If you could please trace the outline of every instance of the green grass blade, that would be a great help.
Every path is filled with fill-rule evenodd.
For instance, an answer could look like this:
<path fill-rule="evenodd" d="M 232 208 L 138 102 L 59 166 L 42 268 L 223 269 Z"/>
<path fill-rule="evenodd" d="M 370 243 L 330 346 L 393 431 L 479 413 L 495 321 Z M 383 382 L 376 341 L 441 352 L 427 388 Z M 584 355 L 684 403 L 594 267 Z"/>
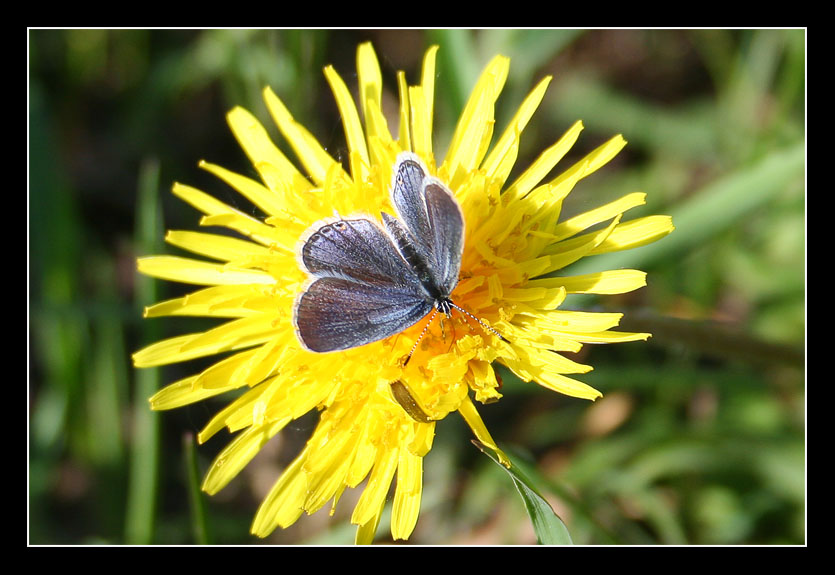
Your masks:
<path fill-rule="evenodd" d="M 189 502 L 191 517 L 191 524 L 193 536 L 196 543 L 202 545 L 211 545 L 209 527 L 207 520 L 203 495 L 201 489 L 201 474 L 198 467 L 195 440 L 193 434 L 186 434 L 183 439 L 184 457 L 187 476 L 188 480 Z"/>
<path fill-rule="evenodd" d="M 133 437 L 126 516 L 126 542 L 132 544 L 148 544 L 152 542 L 156 512 L 159 448 L 159 426 L 158 415 L 149 408 L 148 400 L 159 387 L 159 369 L 145 369 L 136 371 L 136 384 L 133 405 Z M 154 253 L 162 237 L 162 222 L 158 203 L 159 167 L 157 161 L 148 161 L 141 168 L 139 184 L 139 199 L 137 209 L 137 245 L 140 253 Z M 140 308 L 157 300 L 155 281 L 151 278 L 137 277 L 137 298 Z M 149 342 L 159 338 L 157 325 L 146 321 L 143 325 L 143 342 Z"/>
<path fill-rule="evenodd" d="M 550 505 L 542 496 L 531 480 L 522 470 L 519 465 L 515 464 L 511 461 L 511 467 L 507 468 L 499 462 L 498 456 L 486 446 L 476 441 L 472 442 L 502 469 L 508 473 L 523 501 L 527 512 L 530 518 L 539 543 L 545 545 L 572 545 L 573 542 L 565 525 Z"/>
<path fill-rule="evenodd" d="M 122 419 L 127 405 L 129 388 L 127 364 L 129 360 L 124 341 L 124 314 L 118 298 L 116 266 L 111 258 L 102 256 L 92 251 L 87 258 L 87 265 L 95 278 L 88 314 L 92 324 L 89 360 L 85 361 L 85 415 L 83 423 L 88 456 L 98 466 L 110 473 L 120 474 L 120 479 L 107 487 L 107 491 L 118 493 L 115 497 L 117 501 L 124 501 L 122 468 L 125 456 L 125 443 Z"/>

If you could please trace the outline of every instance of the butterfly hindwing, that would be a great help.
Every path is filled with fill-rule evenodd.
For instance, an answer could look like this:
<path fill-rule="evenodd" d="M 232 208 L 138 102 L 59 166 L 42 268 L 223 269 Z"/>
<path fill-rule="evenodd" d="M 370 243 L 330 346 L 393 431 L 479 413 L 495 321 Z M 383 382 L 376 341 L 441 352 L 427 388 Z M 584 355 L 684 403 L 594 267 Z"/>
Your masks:
<path fill-rule="evenodd" d="M 407 287 L 388 285 L 374 285 L 341 278 L 327 277 L 315 279 L 299 297 L 296 304 L 294 319 L 299 338 L 308 349 L 318 352 L 327 352 L 347 349 L 367 344 L 398 333 L 414 324 L 432 310 L 433 304 Z"/>
<path fill-rule="evenodd" d="M 294 311 L 294 320 L 300 340 L 308 349 L 319 352 L 335 351 L 360 346 L 393 335 L 414 324 L 432 309 L 432 301 L 422 289 L 415 273 L 403 259 L 387 233 L 375 222 L 366 218 L 341 219 L 316 225 L 301 247 L 300 257 L 304 266 L 314 279 L 297 298 Z"/>

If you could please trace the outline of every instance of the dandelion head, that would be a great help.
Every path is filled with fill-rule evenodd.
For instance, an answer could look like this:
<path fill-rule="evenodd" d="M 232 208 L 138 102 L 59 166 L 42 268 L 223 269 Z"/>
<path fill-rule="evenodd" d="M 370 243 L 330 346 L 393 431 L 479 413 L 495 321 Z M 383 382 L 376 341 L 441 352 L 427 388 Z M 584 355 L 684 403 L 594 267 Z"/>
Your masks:
<path fill-rule="evenodd" d="M 436 423 L 458 411 L 478 439 L 501 454 L 474 406 L 496 401 L 502 397 L 498 363 L 522 379 L 570 396 L 594 400 L 601 393 L 570 376 L 592 369 L 563 356 L 587 344 L 645 340 L 649 334 L 612 331 L 621 314 L 561 310 L 563 299 L 571 293 L 616 294 L 644 286 L 645 273 L 624 269 L 577 276 L 560 275 L 560 270 L 584 257 L 639 246 L 663 237 L 673 229 L 670 218 L 656 215 L 622 222 L 624 212 L 644 203 L 644 194 L 636 193 L 561 221 L 562 202 L 577 183 L 610 161 L 626 143 L 618 135 L 552 178 L 549 174 L 578 139 L 583 126 L 579 121 L 511 181 L 523 131 L 544 96 L 550 77 L 536 85 L 499 136 L 494 138 L 494 107 L 509 71 L 509 60 L 498 55 L 485 67 L 461 115 L 443 158 L 433 152 L 433 113 L 436 46 L 426 52 L 419 84 L 409 86 L 399 74 L 400 122 L 392 127 L 382 112 L 382 78 L 373 48 L 365 43 L 357 49 L 359 107 L 340 76 L 330 66 L 324 70 L 341 114 L 348 150 L 344 165 L 329 155 L 268 87 L 263 93 L 267 109 L 299 161 L 293 164 L 278 148 L 252 114 L 238 107 L 228 113 L 228 124 L 259 175 L 257 180 L 208 162 L 199 165 L 231 186 L 263 212 L 263 217 L 250 216 L 190 186 L 175 183 L 172 192 L 204 214 L 199 224 L 232 229 L 238 237 L 191 231 L 168 231 L 166 241 L 199 257 L 152 256 L 139 259 L 139 271 L 154 277 L 201 286 L 190 294 L 147 307 L 145 316 L 185 315 L 221 318 L 218 327 L 157 342 L 133 355 L 135 366 L 150 367 L 220 354 L 225 357 L 199 373 L 168 385 L 151 399 L 153 409 L 170 409 L 236 390 L 243 390 L 199 432 L 201 442 L 225 428 L 236 436 L 214 460 L 202 488 L 212 494 L 227 485 L 275 434 L 308 412 L 318 411 L 318 424 L 303 449 L 277 479 L 256 514 L 251 531 L 261 537 L 331 503 L 333 510 L 345 489 L 364 486 L 351 515 L 359 543 L 372 540 L 392 485 L 391 535 L 396 539 L 408 539 L 417 521 L 421 502 L 423 457 L 431 451 Z M 454 266 L 429 265 L 428 277 L 449 291 L 426 306 L 400 295 L 399 286 L 426 285 L 428 255 L 397 235 L 416 230 L 391 192 L 405 157 L 420 166 L 421 180 L 438 183 L 437 209 L 456 211 L 448 230 L 428 216 L 427 241 L 445 244 Z M 373 275 L 381 271 L 393 309 L 379 310 Z M 389 255 L 373 264 L 356 264 L 355 251 L 382 253 Z M 317 255 L 327 233 L 354 234 Z M 450 237 L 461 231 L 460 248 Z"/>

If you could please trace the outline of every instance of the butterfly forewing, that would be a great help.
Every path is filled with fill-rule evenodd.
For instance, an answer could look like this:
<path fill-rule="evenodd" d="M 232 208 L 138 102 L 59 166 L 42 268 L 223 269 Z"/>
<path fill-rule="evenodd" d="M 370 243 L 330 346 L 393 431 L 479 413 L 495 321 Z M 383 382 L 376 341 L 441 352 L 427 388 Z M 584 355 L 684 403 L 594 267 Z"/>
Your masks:
<path fill-rule="evenodd" d="M 363 218 L 340 220 L 322 225 L 307 238 L 301 249 L 301 258 L 308 272 L 314 276 L 351 278 L 357 281 L 384 284 L 399 282 L 407 283 L 412 272 L 399 255 L 389 236 L 373 221 Z"/>
<path fill-rule="evenodd" d="M 414 250 L 423 260 L 432 282 L 441 294 L 448 296 L 457 283 L 463 249 L 464 231 L 464 222 L 461 210 L 451 191 L 438 179 L 427 175 L 424 165 L 415 154 L 404 153 L 399 156 L 395 167 L 391 193 L 392 201 L 400 218 L 408 231 Z"/>

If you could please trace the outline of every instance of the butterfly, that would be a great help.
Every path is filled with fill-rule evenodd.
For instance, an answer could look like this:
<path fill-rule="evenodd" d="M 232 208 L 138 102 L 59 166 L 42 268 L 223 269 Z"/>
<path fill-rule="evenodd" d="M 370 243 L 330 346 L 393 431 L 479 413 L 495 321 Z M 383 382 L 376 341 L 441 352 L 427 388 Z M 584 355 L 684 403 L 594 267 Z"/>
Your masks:
<path fill-rule="evenodd" d="M 428 175 L 425 163 L 414 153 L 404 152 L 398 155 L 394 166 L 390 194 L 397 217 L 382 212 L 382 225 L 368 217 L 358 216 L 315 223 L 304 233 L 298 257 L 310 280 L 295 300 L 294 322 L 299 340 L 305 348 L 315 352 L 330 352 L 358 347 L 399 333 L 415 324 L 434 310 L 449 317 L 452 309 L 460 310 L 506 341 L 500 334 L 455 304 L 450 297 L 458 282 L 464 245 L 465 227 L 462 210 L 449 188 L 439 179 Z"/>

